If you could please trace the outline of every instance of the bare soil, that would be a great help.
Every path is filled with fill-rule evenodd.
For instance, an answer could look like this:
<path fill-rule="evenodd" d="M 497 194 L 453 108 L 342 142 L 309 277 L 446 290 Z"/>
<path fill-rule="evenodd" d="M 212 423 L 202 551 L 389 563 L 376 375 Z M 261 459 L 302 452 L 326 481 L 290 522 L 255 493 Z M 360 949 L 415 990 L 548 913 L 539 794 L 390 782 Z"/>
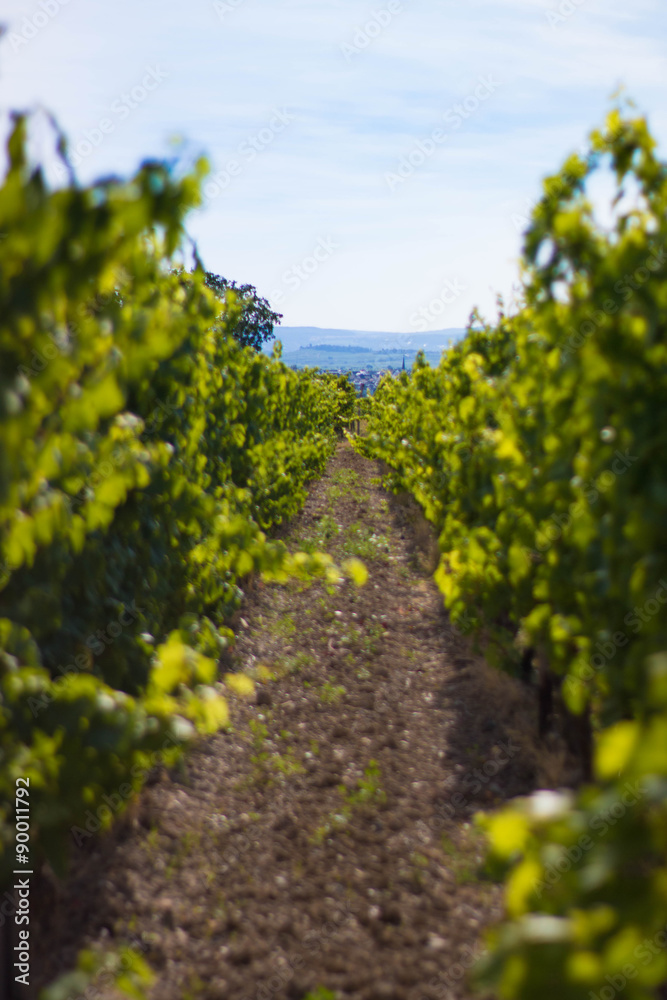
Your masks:
<path fill-rule="evenodd" d="M 52 898 L 40 932 L 43 983 L 74 968 L 80 948 L 112 949 L 131 944 L 155 972 L 150 1000 L 302 1000 L 311 994 L 319 1000 L 419 1000 L 471 996 L 465 972 L 481 949 L 483 929 L 501 915 L 500 888 L 483 873 L 481 840 L 471 820 L 475 812 L 542 785 L 556 786 L 565 760 L 557 745 L 549 752 L 537 746 L 534 697 L 518 683 L 489 669 L 448 621 L 431 577 L 432 540 L 413 504 L 391 496 L 380 486 L 379 469 L 342 443 L 324 477 L 313 485 L 304 510 L 284 534 L 293 548 L 308 542 L 328 550 L 338 560 L 357 554 L 371 573 L 367 585 L 253 585 L 237 620 L 238 642 L 230 665 L 258 679 L 255 696 L 231 701 L 232 727 L 197 744 L 180 770 L 160 772 L 111 832 L 74 856 L 71 877 L 63 884 L 52 882 Z M 99 978 L 89 995 L 110 999 L 119 995 Z"/>

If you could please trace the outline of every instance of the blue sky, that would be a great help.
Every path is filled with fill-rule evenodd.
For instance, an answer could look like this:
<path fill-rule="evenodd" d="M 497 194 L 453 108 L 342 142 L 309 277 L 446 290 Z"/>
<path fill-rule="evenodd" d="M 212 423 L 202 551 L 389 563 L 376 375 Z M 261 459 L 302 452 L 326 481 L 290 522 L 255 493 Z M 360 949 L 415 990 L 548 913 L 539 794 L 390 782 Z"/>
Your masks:
<path fill-rule="evenodd" d="M 47 106 L 65 129 L 78 160 L 77 175 L 83 183 L 107 173 L 129 174 L 143 158 L 173 155 L 173 137 L 180 137 L 184 156 L 206 153 L 212 166 L 205 204 L 187 225 L 209 270 L 256 286 L 284 316 L 284 324 L 409 332 L 463 325 L 475 304 L 492 319 L 497 292 L 508 298 L 517 279 L 521 221 L 540 191 L 540 181 L 603 120 L 613 91 L 621 84 L 647 116 L 664 152 L 667 133 L 667 6 L 663 0 L 324 0 L 207 0 L 144 2 L 120 0 L 3 0 L 1 19 L 8 29 L 0 44 L 1 109 Z M 54 168 L 46 130 L 36 133 L 35 150 Z"/>

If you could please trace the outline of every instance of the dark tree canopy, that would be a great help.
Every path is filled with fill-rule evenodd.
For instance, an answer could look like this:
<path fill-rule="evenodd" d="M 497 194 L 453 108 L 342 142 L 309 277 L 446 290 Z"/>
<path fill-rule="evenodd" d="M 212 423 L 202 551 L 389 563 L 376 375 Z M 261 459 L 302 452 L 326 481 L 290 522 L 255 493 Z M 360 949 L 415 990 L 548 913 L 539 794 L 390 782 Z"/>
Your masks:
<path fill-rule="evenodd" d="M 237 296 L 241 309 L 240 318 L 229 328 L 232 335 L 241 343 L 259 351 L 263 343 L 275 337 L 274 326 L 279 325 L 282 315 L 271 310 L 267 300 L 259 296 L 254 286 L 248 284 L 240 285 L 207 271 L 205 284 L 223 300 L 228 291 L 233 291 Z"/>

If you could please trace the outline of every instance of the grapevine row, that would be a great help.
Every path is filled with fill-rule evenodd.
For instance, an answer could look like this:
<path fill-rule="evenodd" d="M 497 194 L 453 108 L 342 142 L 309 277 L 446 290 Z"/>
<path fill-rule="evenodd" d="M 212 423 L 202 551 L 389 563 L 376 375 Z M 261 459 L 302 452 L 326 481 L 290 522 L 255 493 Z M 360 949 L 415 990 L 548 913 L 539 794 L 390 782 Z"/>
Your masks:
<path fill-rule="evenodd" d="M 477 630 L 492 661 L 514 673 L 530 662 L 559 695 L 571 719 L 592 719 L 595 752 L 589 782 L 578 794 L 543 792 L 486 819 L 493 858 L 507 866 L 507 923 L 493 934 L 482 981 L 507 998 L 549 997 L 611 1000 L 622 988 L 626 997 L 648 998 L 667 977 L 667 953 L 646 948 L 667 926 L 667 866 L 664 852 L 667 830 L 667 656 L 667 465 L 667 174 L 644 120 L 614 110 L 603 129 L 592 133 L 588 155 L 571 155 L 559 173 L 547 179 L 524 240 L 522 305 L 490 327 L 474 319 L 466 337 L 432 369 L 419 359 L 410 375 L 383 380 L 374 398 L 361 451 L 388 464 L 392 486 L 412 492 L 439 534 L 440 558 L 436 579 L 454 622 Z M 594 175 L 604 175 L 616 189 L 610 206 L 591 200 Z M 590 726 L 572 726 L 586 773 Z"/>
<path fill-rule="evenodd" d="M 290 370 L 278 360 L 243 347 L 225 333 L 239 308 L 231 296 L 226 305 L 206 287 L 204 271 L 186 273 L 178 264 L 186 214 L 197 201 L 205 164 L 178 180 L 163 163 L 146 162 L 128 183 L 115 179 L 52 191 L 27 157 L 28 120 L 16 115 L 8 145 L 8 169 L 0 194 L 0 794 L 0 875 L 16 866 L 11 839 L 16 778 L 29 780 L 32 840 L 40 857 L 62 868 L 71 845 L 105 824 L 134 794 L 156 761 L 170 762 L 195 732 L 211 732 L 226 722 L 228 710 L 217 662 L 233 636 L 226 624 L 241 595 L 239 582 L 256 571 L 281 580 L 291 573 L 337 573 L 325 556 L 290 555 L 269 534 L 303 504 L 306 482 L 322 471 L 336 434 L 351 417 L 351 400 L 334 377 Z"/>

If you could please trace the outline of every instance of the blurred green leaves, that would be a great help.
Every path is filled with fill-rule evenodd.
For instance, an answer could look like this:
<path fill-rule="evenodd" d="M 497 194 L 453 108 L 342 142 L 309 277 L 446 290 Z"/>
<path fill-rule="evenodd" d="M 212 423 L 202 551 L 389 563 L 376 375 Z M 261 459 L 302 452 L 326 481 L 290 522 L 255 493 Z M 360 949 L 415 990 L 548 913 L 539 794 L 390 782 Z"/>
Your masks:
<path fill-rule="evenodd" d="M 0 434 L 0 848 L 10 847 L 14 781 L 19 774 L 31 776 L 32 839 L 36 852 L 62 868 L 73 833 L 76 844 L 113 820 L 157 762 L 168 763 L 197 731 L 210 732 L 228 723 L 227 701 L 216 683 L 219 659 L 233 637 L 225 622 L 240 600 L 242 579 L 256 572 L 283 580 L 291 573 L 341 576 L 325 556 L 294 557 L 266 534 L 300 509 L 307 481 L 323 470 L 348 404 L 346 389 L 330 376 L 292 370 L 239 344 L 226 329 L 239 318 L 232 295 L 226 309 L 207 286 L 203 270 L 187 273 L 173 259 L 183 240 L 186 212 L 198 203 L 205 162 L 179 181 L 163 163 L 146 162 L 131 180 L 106 179 L 88 188 L 47 189 L 41 169 L 30 167 L 26 151 L 28 121 L 16 114 L 9 142 L 9 167 L 0 194 Z M 0 858 L 4 873 L 13 865 L 7 849 Z"/>
<path fill-rule="evenodd" d="M 563 700 L 575 713 L 591 707 L 599 729 L 594 784 L 575 795 L 544 790 L 482 820 L 490 839 L 492 864 L 507 873 L 505 901 L 508 921 L 493 933 L 479 977 L 482 986 L 509 1000 L 547 997 L 562 1000 L 610 1000 L 623 990 L 627 998 L 647 1000 L 667 978 L 667 805 L 667 615 L 667 419 L 667 166 L 657 159 L 646 121 L 615 111 L 591 137 L 589 154 L 569 157 L 560 172 L 546 179 L 525 237 L 523 301 L 513 316 L 500 315 L 495 326 L 472 324 L 465 339 L 444 355 L 437 370 L 415 366 L 411 376 L 382 382 L 370 407 L 368 435 L 357 447 L 389 465 L 391 485 L 411 491 L 439 533 L 441 556 L 436 578 L 454 622 L 476 621 L 486 641 L 488 657 L 512 670 L 517 664 L 517 634 L 561 680 Z M 607 223 L 601 225 L 587 196 L 590 180 L 599 169 L 611 171 L 616 186 Z"/>

